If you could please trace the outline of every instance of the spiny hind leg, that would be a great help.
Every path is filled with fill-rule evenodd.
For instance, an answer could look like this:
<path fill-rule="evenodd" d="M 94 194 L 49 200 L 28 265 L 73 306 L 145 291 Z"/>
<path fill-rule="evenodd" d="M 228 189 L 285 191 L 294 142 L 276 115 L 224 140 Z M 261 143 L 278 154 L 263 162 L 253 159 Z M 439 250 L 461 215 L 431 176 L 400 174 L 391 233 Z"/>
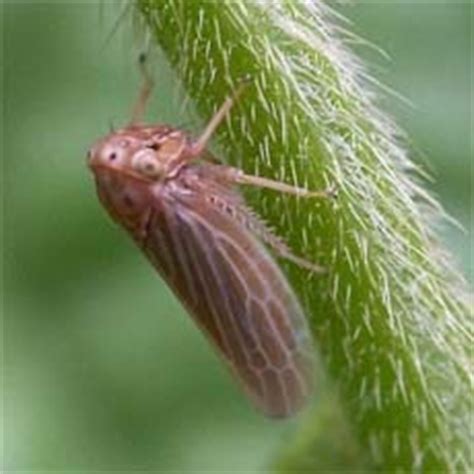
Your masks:
<path fill-rule="evenodd" d="M 281 237 L 274 233 L 270 227 L 255 213 L 241 202 L 230 202 L 220 194 L 213 195 L 210 202 L 215 208 L 221 212 L 231 216 L 233 220 L 237 221 L 254 235 L 267 245 L 279 256 L 291 261 L 301 267 L 316 273 L 321 273 L 326 270 L 322 267 L 293 253 L 287 244 Z"/>
<path fill-rule="evenodd" d="M 241 214 L 240 220 L 249 230 L 271 248 L 277 255 L 290 261 L 303 268 L 316 273 L 321 273 L 326 272 L 324 268 L 304 258 L 297 255 L 292 251 L 284 240 L 279 236 L 258 216 L 247 207 L 241 207 L 239 210 Z"/>

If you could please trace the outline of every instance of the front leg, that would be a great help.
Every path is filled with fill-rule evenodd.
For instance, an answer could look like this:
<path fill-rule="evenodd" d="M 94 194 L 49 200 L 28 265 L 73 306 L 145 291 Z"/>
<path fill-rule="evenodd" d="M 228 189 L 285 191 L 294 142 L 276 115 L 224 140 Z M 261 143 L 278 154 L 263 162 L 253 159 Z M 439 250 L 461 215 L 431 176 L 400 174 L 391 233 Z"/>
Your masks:
<path fill-rule="evenodd" d="M 248 82 L 247 77 L 239 82 L 237 87 L 230 96 L 228 96 L 209 122 L 202 134 L 194 142 L 190 148 L 189 152 L 190 158 L 200 156 L 206 148 L 212 136 L 216 130 L 223 121 L 242 93 Z"/>

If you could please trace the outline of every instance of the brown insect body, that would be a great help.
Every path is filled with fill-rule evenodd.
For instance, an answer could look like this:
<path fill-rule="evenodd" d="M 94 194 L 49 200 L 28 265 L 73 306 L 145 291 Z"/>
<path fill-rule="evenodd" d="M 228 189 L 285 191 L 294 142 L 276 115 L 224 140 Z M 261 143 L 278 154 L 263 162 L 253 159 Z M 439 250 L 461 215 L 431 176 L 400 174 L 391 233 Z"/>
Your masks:
<path fill-rule="evenodd" d="M 262 178 L 245 175 L 241 170 L 208 162 L 204 159 L 207 141 L 233 103 L 228 99 L 199 139 L 193 140 L 183 131 L 165 125 L 151 126 L 133 124 L 110 134 L 96 143 L 89 151 L 89 165 L 94 174 L 100 200 L 113 219 L 127 230 L 218 350 L 255 404 L 268 415 L 278 417 L 290 415 L 303 405 L 311 390 L 312 368 L 312 347 L 310 334 L 300 305 L 283 274 L 261 242 L 266 242 L 279 254 L 310 268 L 316 267 L 293 255 L 279 238 L 273 235 L 259 219 L 247 209 L 241 196 L 235 188 L 236 183 L 263 186 L 302 195 L 320 195 Z"/>

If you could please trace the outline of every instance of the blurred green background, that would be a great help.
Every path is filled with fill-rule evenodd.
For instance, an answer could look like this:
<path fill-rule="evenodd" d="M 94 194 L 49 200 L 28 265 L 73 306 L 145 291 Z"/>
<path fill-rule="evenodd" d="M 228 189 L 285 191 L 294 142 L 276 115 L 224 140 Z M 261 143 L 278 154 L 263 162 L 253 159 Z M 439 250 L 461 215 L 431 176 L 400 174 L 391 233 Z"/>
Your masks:
<path fill-rule="evenodd" d="M 199 332 L 125 234 L 112 225 L 98 203 L 92 181 L 84 162 L 89 144 L 108 131 L 110 122 L 119 125 L 126 121 L 140 80 L 135 63 L 140 44 L 127 17 L 110 38 L 121 9 L 117 4 L 8 3 L 3 6 L 4 154 L 4 282 L 5 294 L 4 343 L 5 423 L 4 468 L 9 469 L 174 469 L 261 472 L 279 446 L 287 440 L 298 421 L 276 422 L 264 419 L 249 406 Z M 467 228 L 466 234 L 443 225 L 440 232 L 468 279 L 473 281 L 470 193 L 472 178 L 471 160 L 470 9 L 468 3 L 406 4 L 371 3 L 338 7 L 353 23 L 352 30 L 384 49 L 392 59 L 388 60 L 367 46 L 353 45 L 366 58 L 377 77 L 415 104 L 412 108 L 394 97 L 384 97 L 381 105 L 399 120 L 413 142 L 414 156 L 435 178 L 428 186 L 439 196 L 445 208 Z M 175 77 L 160 57 L 153 62 L 157 86 L 149 118 L 181 124 L 191 120 L 191 129 L 199 130 L 199 124 L 184 112 Z"/>

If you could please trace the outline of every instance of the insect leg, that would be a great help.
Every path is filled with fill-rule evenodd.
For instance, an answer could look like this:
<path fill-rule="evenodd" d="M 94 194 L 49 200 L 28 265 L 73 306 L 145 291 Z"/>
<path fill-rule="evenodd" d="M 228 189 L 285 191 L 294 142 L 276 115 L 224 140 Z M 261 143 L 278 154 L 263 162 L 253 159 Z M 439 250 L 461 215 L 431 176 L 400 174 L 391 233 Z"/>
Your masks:
<path fill-rule="evenodd" d="M 240 96 L 248 82 L 248 79 L 242 79 L 231 95 L 227 97 L 225 101 L 211 119 L 203 132 L 197 140 L 192 144 L 191 156 L 195 157 L 201 154 L 205 149 L 210 139 L 215 131 L 225 118 L 228 113 Z"/>
<path fill-rule="evenodd" d="M 270 189 L 280 192 L 302 197 L 307 198 L 319 197 L 326 198 L 335 198 L 337 195 L 337 190 L 335 186 L 331 186 L 325 190 L 315 191 L 309 190 L 266 178 L 247 174 L 238 168 L 222 166 L 219 172 L 220 177 L 229 182 L 236 184 L 248 185 Z"/>
<path fill-rule="evenodd" d="M 235 176 L 236 173 L 242 173 L 241 170 L 225 166 L 211 166 L 207 169 L 207 173 L 212 172 L 214 180 L 221 185 L 221 191 L 211 190 L 208 186 L 205 191 L 211 199 L 207 203 L 227 217 L 230 217 L 244 227 L 270 247 L 277 255 L 291 261 L 301 267 L 309 270 L 314 273 L 324 273 L 326 269 L 315 263 L 299 256 L 293 252 L 283 239 L 279 236 L 255 213 L 249 208 L 239 199 L 235 199 L 237 195 L 232 191 L 229 190 L 229 184 L 236 183 Z M 222 190 L 226 190 L 228 194 L 222 192 Z"/>
<path fill-rule="evenodd" d="M 307 189 L 294 186 L 278 181 L 272 180 L 268 178 L 238 173 L 236 182 L 245 185 L 249 185 L 266 188 L 285 193 L 307 198 L 319 197 L 326 198 L 334 198 L 338 194 L 336 189 L 333 185 L 324 190 L 317 191 L 307 190 Z"/>
<path fill-rule="evenodd" d="M 291 261 L 297 265 L 314 273 L 325 273 L 326 269 L 319 265 L 293 253 L 284 240 L 277 235 L 256 215 L 250 210 L 246 208 L 239 208 L 240 219 L 245 226 L 247 228 L 256 235 L 271 248 L 279 256 Z"/>
<path fill-rule="evenodd" d="M 148 101 L 153 87 L 153 81 L 146 65 L 146 56 L 143 52 L 139 57 L 139 65 L 142 76 L 143 83 L 140 90 L 139 95 L 133 107 L 132 112 L 131 119 L 129 125 L 133 125 L 138 123 L 142 120 L 145 110 Z"/>

